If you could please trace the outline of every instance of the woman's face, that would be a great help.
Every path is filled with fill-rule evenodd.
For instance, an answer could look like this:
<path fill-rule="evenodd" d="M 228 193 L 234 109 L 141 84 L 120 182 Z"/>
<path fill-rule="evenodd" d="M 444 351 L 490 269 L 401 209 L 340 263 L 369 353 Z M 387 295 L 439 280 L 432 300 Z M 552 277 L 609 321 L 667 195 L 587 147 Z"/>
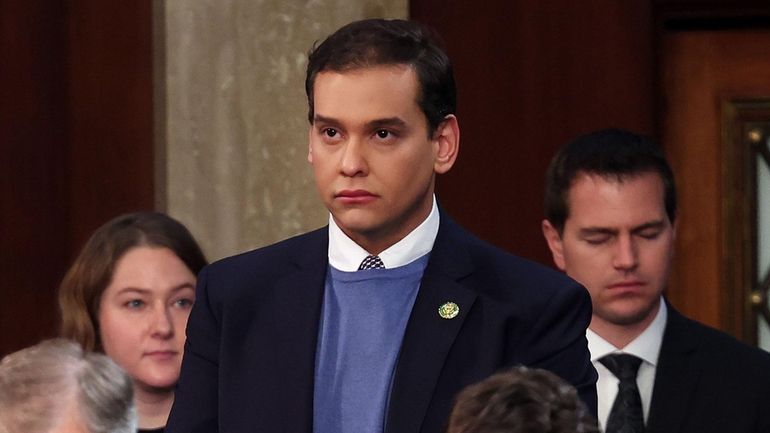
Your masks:
<path fill-rule="evenodd" d="M 179 376 L 185 338 L 185 328 L 195 296 L 194 289 L 196 278 L 183 262 L 168 248 L 141 246 L 130 249 L 117 261 L 111 281 L 102 295 L 99 311 L 99 322 L 100 336 L 105 353 L 124 369 L 133 379 L 138 388 L 149 389 L 168 389 L 175 385 Z"/>

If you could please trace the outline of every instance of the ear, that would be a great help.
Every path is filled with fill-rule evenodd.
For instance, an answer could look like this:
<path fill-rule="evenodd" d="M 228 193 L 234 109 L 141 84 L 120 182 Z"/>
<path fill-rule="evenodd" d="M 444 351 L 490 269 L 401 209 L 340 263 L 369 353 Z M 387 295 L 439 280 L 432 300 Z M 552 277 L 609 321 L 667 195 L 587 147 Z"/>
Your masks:
<path fill-rule="evenodd" d="M 313 131 L 312 126 L 309 130 L 308 135 L 308 154 L 307 159 L 310 164 L 314 163 L 313 162 L 313 156 L 312 152 L 313 148 L 313 144 L 312 137 Z"/>
<path fill-rule="evenodd" d="M 436 147 L 436 154 L 434 164 L 434 171 L 439 174 L 447 173 L 452 167 L 456 160 L 459 150 L 460 133 L 457 118 L 453 115 L 447 115 L 439 125 L 434 133 L 433 142 Z"/>
<path fill-rule="evenodd" d="M 551 251 L 554 263 L 560 270 L 564 271 L 566 270 L 563 247 L 563 242 L 560 234 L 547 219 L 544 219 L 541 224 L 543 234 Z"/>

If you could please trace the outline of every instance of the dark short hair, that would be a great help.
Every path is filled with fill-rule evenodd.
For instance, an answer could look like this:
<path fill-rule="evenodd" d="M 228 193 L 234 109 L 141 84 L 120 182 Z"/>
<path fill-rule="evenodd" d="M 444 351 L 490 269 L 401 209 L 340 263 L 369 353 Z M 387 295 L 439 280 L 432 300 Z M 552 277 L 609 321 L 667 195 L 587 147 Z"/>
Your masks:
<path fill-rule="evenodd" d="M 494 375 L 478 383 L 465 388 L 458 396 L 449 419 L 448 433 L 599 433 L 596 422 L 588 412 L 573 386 L 549 371 L 524 367 L 514 367 L 509 370 Z"/>
<path fill-rule="evenodd" d="M 99 308 L 102 294 L 110 283 L 118 260 L 129 250 L 138 246 L 161 247 L 170 249 L 186 266 L 195 276 L 207 262 L 199 246 L 187 228 L 176 220 L 162 213 L 154 212 L 137 212 L 119 216 L 104 224 L 93 233 L 64 277 L 59 289 L 59 305 L 61 316 L 61 324 L 60 335 L 78 342 L 87 350 L 103 351 L 103 347 L 99 337 L 98 327 Z"/>
<path fill-rule="evenodd" d="M 308 118 L 312 125 L 314 117 L 314 84 L 317 74 L 324 71 L 344 72 L 355 69 L 386 65 L 408 65 L 414 68 L 420 85 L 420 90 L 417 103 L 427 118 L 430 137 L 447 115 L 454 114 L 456 107 L 456 93 L 454 77 L 450 61 L 437 34 L 426 27 L 413 21 L 376 19 L 367 19 L 347 24 L 325 39 L 322 43 L 314 45 L 309 54 L 305 85 L 309 108 Z"/>
<path fill-rule="evenodd" d="M 596 175 L 620 181 L 644 173 L 658 173 L 664 185 L 664 204 L 670 223 L 675 221 L 677 210 L 677 202 L 674 175 L 660 148 L 649 138 L 621 129 L 605 129 L 581 136 L 561 148 L 551 162 L 546 173 L 545 200 L 544 206 L 546 219 L 561 233 L 569 214 L 568 191 L 580 174 Z"/>

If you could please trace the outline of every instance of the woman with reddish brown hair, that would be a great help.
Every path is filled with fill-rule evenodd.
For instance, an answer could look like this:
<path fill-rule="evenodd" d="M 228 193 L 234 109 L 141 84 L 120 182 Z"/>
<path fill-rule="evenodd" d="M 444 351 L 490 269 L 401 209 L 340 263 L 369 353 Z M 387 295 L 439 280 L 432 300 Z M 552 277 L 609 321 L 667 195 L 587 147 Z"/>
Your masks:
<path fill-rule="evenodd" d="M 59 304 L 61 312 L 61 335 L 79 342 L 85 349 L 106 353 L 133 378 L 140 432 L 162 432 L 173 402 L 173 391 L 179 376 L 185 338 L 185 327 L 195 296 L 196 275 L 207 262 L 200 248 L 190 233 L 182 224 L 166 215 L 153 212 L 140 212 L 118 216 L 95 231 L 63 279 L 59 291 Z"/>

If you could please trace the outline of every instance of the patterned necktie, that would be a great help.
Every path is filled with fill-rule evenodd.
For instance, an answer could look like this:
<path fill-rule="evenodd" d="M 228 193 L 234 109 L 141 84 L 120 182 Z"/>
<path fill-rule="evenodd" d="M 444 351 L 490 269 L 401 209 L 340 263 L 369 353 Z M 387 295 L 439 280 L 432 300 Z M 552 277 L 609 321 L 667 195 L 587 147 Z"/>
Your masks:
<path fill-rule="evenodd" d="M 610 412 L 605 430 L 606 433 L 644 433 L 644 422 L 641 399 L 636 380 L 638 369 L 641 363 L 641 359 L 635 356 L 627 354 L 616 354 L 603 357 L 599 361 L 606 367 L 619 379 L 618 392 Z"/>
<path fill-rule="evenodd" d="M 380 269 L 384 269 L 385 267 L 381 259 L 376 255 L 368 255 L 362 262 L 357 270 Z"/>

